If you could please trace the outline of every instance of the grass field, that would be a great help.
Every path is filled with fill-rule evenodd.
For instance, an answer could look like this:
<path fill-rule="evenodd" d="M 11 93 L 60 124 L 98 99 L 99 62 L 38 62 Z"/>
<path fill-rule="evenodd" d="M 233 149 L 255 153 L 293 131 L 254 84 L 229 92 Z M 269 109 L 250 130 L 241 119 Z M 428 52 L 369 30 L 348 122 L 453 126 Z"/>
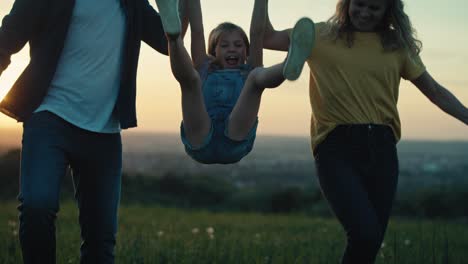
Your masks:
<path fill-rule="evenodd" d="M 235 263 L 338 263 L 344 244 L 344 236 L 336 220 L 302 215 L 266 215 L 250 213 L 216 213 L 133 205 L 122 205 L 120 211 L 119 230 L 116 251 L 116 263 L 218 263 L 222 264 Z M 408 220 L 392 218 L 385 240 L 376 263 L 414 264 L 429 263 L 468 263 L 468 226 L 465 221 L 446 221 Z M 64 202 L 58 217 L 57 226 L 57 263 L 79 263 L 79 227 L 77 223 L 77 210 L 72 202 Z M 9 263 L 22 263 L 18 238 L 18 227 L 16 202 L 0 202 L 0 264 Z"/>

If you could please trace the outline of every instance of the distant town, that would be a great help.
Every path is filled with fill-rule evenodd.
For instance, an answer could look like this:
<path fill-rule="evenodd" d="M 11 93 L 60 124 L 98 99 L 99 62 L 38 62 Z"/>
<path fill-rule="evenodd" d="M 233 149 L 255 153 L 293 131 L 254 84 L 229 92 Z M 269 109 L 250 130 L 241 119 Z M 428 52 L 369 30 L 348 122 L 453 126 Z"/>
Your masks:
<path fill-rule="evenodd" d="M 230 165 L 206 165 L 195 162 L 185 153 L 178 134 L 129 133 L 125 132 L 123 136 L 123 162 L 124 172 L 129 176 L 135 176 L 160 177 L 171 174 L 190 176 L 198 176 L 209 175 L 228 179 L 238 187 L 298 186 L 317 187 L 315 168 L 308 137 L 300 137 L 258 136 L 253 151 L 238 163 Z M 399 190 L 410 190 L 414 188 L 422 188 L 426 186 L 439 186 L 468 185 L 468 141 L 448 142 L 430 141 L 401 141 L 398 145 L 400 167 Z M 19 148 L 20 139 L 12 137 L 7 141 L 8 134 L 2 133 L 2 139 L 0 143 L 0 154 L 8 149 Z"/>
<path fill-rule="evenodd" d="M 263 136 L 257 138 L 253 151 L 237 164 L 229 165 L 203 165 L 192 160 L 184 151 L 178 135 L 131 135 L 124 135 L 124 171 L 130 174 L 144 174 L 158 177 L 168 174 L 203 175 L 220 176 L 231 180 L 239 187 L 258 185 L 267 186 L 271 185 L 316 186 L 315 167 L 308 138 Z M 468 184 L 468 142 L 407 141 L 401 141 L 398 145 L 400 168 L 399 188 L 404 190 L 417 187 L 459 184 Z"/>

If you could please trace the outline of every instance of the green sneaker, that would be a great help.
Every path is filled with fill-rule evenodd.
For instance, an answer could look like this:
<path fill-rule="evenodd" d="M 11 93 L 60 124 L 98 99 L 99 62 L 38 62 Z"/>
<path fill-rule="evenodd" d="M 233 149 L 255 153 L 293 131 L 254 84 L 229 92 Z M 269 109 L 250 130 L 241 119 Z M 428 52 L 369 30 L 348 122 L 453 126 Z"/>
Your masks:
<path fill-rule="evenodd" d="M 299 19 L 292 30 L 290 37 L 290 43 L 288 53 L 283 69 L 283 76 L 288 80 L 294 80 L 298 79 L 302 71 L 304 65 L 306 61 L 310 55 L 315 41 L 315 28 L 314 24 L 312 20 L 306 17 Z"/>
<path fill-rule="evenodd" d="M 173 37 L 177 37 L 180 33 L 181 29 L 181 25 L 178 8 L 179 4 L 178 5 L 179 0 L 156 0 L 156 4 L 158 8 L 164 30 L 169 36 Z"/>

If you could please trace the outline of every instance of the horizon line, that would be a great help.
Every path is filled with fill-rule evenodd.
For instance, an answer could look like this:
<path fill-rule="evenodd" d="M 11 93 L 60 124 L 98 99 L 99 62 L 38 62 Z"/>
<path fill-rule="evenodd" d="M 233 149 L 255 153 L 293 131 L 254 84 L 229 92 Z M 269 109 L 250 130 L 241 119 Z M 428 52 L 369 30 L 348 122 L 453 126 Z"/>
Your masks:
<path fill-rule="evenodd" d="M 152 134 L 156 135 L 179 136 L 179 132 L 163 131 L 150 131 L 146 130 L 140 131 L 135 131 L 135 129 L 127 129 L 121 131 L 122 137 L 129 136 L 146 135 L 152 135 Z M 429 142 L 443 142 L 447 143 L 454 142 L 459 142 L 468 143 L 468 139 L 446 139 L 424 138 L 403 138 L 399 141 L 406 141 Z M 274 134 L 266 133 L 268 134 L 259 133 L 257 135 L 257 139 L 262 137 L 273 138 L 281 138 L 302 139 L 306 139 L 310 137 L 309 135 L 287 134 Z M 4 131 L 15 134 L 18 136 L 21 136 L 22 131 L 16 128 L 4 127 L 0 127 L 0 132 Z"/>

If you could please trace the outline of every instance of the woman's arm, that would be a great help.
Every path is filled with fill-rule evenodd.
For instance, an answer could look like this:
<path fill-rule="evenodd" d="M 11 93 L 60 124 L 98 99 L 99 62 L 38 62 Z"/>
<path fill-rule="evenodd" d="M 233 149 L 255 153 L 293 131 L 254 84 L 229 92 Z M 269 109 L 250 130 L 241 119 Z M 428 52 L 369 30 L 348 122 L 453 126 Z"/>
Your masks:
<path fill-rule="evenodd" d="M 459 120 L 468 125 L 468 109 L 448 90 L 435 81 L 430 74 L 426 71 L 419 77 L 411 81 L 430 101 L 439 107 L 443 111 Z"/>
<path fill-rule="evenodd" d="M 263 46 L 264 48 L 274 50 L 284 51 L 288 51 L 289 45 L 289 32 L 288 28 L 287 30 L 278 31 L 274 29 L 271 23 L 268 12 L 268 7 L 267 5 L 266 7 L 266 24 L 264 33 Z M 268 0 L 266 0 L 267 4 L 268 6 Z"/>
<path fill-rule="evenodd" d="M 186 7 L 188 10 L 188 15 L 190 24 L 191 34 L 191 53 L 192 61 L 196 69 L 200 66 L 205 62 L 208 57 L 206 53 L 206 46 L 205 41 L 203 24 L 202 13 L 200 2 L 200 0 L 186 0 Z"/>
<path fill-rule="evenodd" d="M 250 52 L 247 63 L 253 67 L 263 66 L 263 37 L 265 29 L 266 19 L 266 0 L 255 0 L 252 15 L 250 27 Z"/>

